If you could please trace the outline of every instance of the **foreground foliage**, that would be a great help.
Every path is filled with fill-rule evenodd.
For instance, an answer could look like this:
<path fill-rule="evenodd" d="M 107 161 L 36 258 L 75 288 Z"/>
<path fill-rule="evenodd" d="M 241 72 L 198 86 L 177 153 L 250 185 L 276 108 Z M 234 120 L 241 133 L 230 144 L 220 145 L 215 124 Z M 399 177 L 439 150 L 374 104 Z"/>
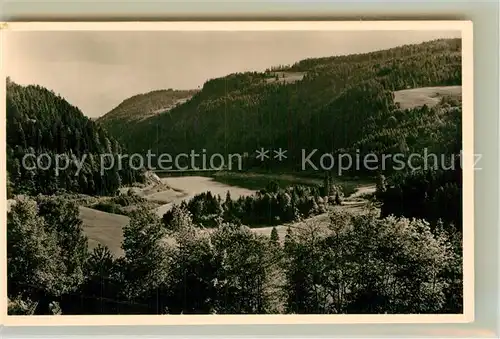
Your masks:
<path fill-rule="evenodd" d="M 78 238 L 81 231 L 74 217 L 74 208 L 46 198 L 36 200 L 18 200 L 8 217 L 8 251 L 9 297 L 13 300 L 26 300 L 25 304 L 10 308 L 12 312 L 25 312 L 30 299 L 39 301 L 35 314 L 50 314 L 56 301 L 64 314 L 211 314 L 320 313 L 458 313 L 462 312 L 461 242 L 441 223 L 434 229 L 424 220 L 391 217 L 379 218 L 371 214 L 354 216 L 337 212 L 331 212 L 328 228 L 306 222 L 303 228 L 290 229 L 285 239 L 280 239 L 275 229 L 271 237 L 256 234 L 247 227 L 221 221 L 212 230 L 200 229 L 185 208 L 177 208 L 168 228 L 153 214 L 145 210 L 136 211 L 124 231 L 124 258 L 114 258 L 106 247 L 99 246 L 90 253 L 68 241 L 65 235 L 69 232 Z"/>

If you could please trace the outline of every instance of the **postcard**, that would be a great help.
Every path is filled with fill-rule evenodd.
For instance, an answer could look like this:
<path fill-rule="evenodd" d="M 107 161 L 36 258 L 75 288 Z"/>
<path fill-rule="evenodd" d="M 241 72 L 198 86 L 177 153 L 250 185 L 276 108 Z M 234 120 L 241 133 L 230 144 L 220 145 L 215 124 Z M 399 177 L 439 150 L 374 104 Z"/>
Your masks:
<path fill-rule="evenodd" d="M 472 23 L 467 21 L 263 22 L 5 22 L 1 30 L 3 83 L 1 159 L 1 247 L 7 249 L 0 259 L 3 300 L 2 310 L 7 325 L 75 325 L 414 323 L 456 323 L 473 321 L 474 170 L 481 158 L 473 153 Z"/>

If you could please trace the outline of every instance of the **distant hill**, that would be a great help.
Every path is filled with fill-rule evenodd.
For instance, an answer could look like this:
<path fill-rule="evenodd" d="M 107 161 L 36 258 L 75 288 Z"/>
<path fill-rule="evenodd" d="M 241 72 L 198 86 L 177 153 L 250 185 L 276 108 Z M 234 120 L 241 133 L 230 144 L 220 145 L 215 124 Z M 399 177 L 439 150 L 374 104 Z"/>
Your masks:
<path fill-rule="evenodd" d="M 141 172 L 133 170 L 125 163 L 122 169 L 117 166 L 101 175 L 100 154 L 115 154 L 122 151 L 122 145 L 103 128 L 90 119 L 84 116 L 80 110 L 52 91 L 40 86 L 21 86 L 7 78 L 7 108 L 6 112 L 7 122 L 7 165 L 9 194 L 52 194 L 64 191 L 99 195 L 114 193 L 120 185 L 144 180 Z M 30 166 L 23 166 L 23 158 L 28 154 L 32 154 L 28 160 Z M 56 174 L 54 161 L 59 157 L 60 171 Z M 36 164 L 34 157 L 40 157 L 40 163 Z M 82 165 L 79 171 L 75 159 Z M 65 167 L 66 159 L 70 160 Z"/>
<path fill-rule="evenodd" d="M 119 120 L 123 123 L 137 121 L 168 111 L 190 99 L 199 90 L 177 90 L 170 89 L 166 90 L 158 90 L 147 93 L 136 95 L 125 100 L 112 110 L 97 120 L 105 124 L 108 124 L 113 121 Z"/>
<path fill-rule="evenodd" d="M 238 73 L 207 81 L 201 90 L 185 102 L 165 112 L 151 115 L 153 106 L 158 111 L 163 105 L 163 95 L 148 94 L 127 99 L 123 105 L 136 108 L 141 119 L 121 118 L 116 112 L 121 111 L 120 106 L 98 120 L 133 152 L 147 152 L 148 149 L 175 154 L 206 149 L 208 154 L 250 153 L 245 168 L 266 168 L 273 166 L 299 170 L 302 150 L 318 149 L 318 154 L 325 152 L 351 152 L 360 147 L 363 152 L 380 152 L 402 148 L 407 152 L 427 147 L 445 151 L 450 140 L 459 137 L 461 108 L 459 102 L 450 102 L 447 97 L 431 107 L 415 105 L 401 107 L 394 100 L 400 91 L 425 87 L 461 86 L 461 39 L 440 39 L 419 44 L 409 45 L 363 54 L 306 59 L 289 66 L 282 66 L 261 72 Z M 252 157 L 261 146 L 267 149 L 288 149 L 287 158 L 281 162 L 262 162 Z"/>

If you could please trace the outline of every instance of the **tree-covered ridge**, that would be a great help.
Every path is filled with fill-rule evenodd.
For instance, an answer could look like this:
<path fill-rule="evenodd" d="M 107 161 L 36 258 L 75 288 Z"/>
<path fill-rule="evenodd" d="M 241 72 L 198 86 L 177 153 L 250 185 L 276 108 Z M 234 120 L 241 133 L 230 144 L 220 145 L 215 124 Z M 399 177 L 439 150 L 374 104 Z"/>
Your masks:
<path fill-rule="evenodd" d="M 279 74 L 269 69 L 263 73 L 253 72 L 241 73 L 207 81 L 200 92 L 187 102 L 166 113 L 149 118 L 127 127 L 127 133 L 114 133 L 134 152 L 144 152 L 150 149 L 160 152 L 179 153 L 206 148 L 209 153 L 237 153 L 252 152 L 261 147 L 282 148 L 288 149 L 287 167 L 297 166 L 301 148 L 316 149 L 325 152 L 333 152 L 340 149 L 348 149 L 371 133 L 390 134 L 390 145 L 400 124 L 412 125 L 412 130 L 426 128 L 428 122 L 417 117 L 411 122 L 392 121 L 394 126 L 385 126 L 389 117 L 398 114 L 393 91 L 416 87 L 461 85 L 461 39 L 446 39 L 399 47 L 373 53 L 304 60 L 294 65 L 281 67 L 279 72 L 303 72 L 303 79 L 293 82 L 268 81 Z M 117 120 L 109 126 L 112 133 L 120 129 L 122 122 Z M 260 166 L 260 161 L 249 165 Z M 420 125 L 420 119 L 426 124 Z M 410 137 L 406 134 L 398 137 Z M 431 139 L 434 144 L 439 141 Z"/>
<path fill-rule="evenodd" d="M 461 49 L 461 39 L 438 39 L 432 41 L 419 44 L 404 45 L 384 50 L 375 51 L 367 53 L 362 53 L 345 55 L 319 58 L 311 58 L 305 59 L 294 64 L 289 69 L 293 71 L 305 71 L 317 68 L 329 67 L 329 65 L 350 62 L 362 63 L 363 62 L 370 62 L 374 60 L 393 59 L 414 56 L 418 54 L 427 53 L 433 54 L 450 51 L 450 49 L 459 52 Z"/>
<path fill-rule="evenodd" d="M 116 154 L 122 152 L 122 146 L 99 125 L 85 116 L 77 107 L 73 106 L 60 96 L 49 90 L 40 86 L 21 86 L 7 79 L 7 168 L 10 193 L 21 193 L 34 194 L 38 193 L 51 194 L 64 191 L 92 194 L 113 194 L 120 185 L 142 180 L 142 174 L 129 168 L 126 162 L 121 170 L 116 166 L 101 175 L 100 154 Z M 59 156 L 61 170 L 56 174 L 55 160 Z M 26 166 L 23 165 L 23 158 L 28 154 L 34 155 L 26 158 Z M 67 168 L 62 168 L 66 166 L 62 156 L 69 160 Z M 78 173 L 78 162 L 83 164 Z M 36 164 L 36 157 L 41 160 Z"/>
<path fill-rule="evenodd" d="M 120 119 L 124 122 L 132 122 L 136 120 L 140 120 L 148 117 L 152 115 L 167 111 L 184 102 L 190 99 L 198 90 L 178 90 L 168 89 L 166 90 L 157 90 L 142 94 L 136 95 L 125 100 L 107 114 L 98 120 L 104 123 L 108 123 L 113 120 Z"/>
<path fill-rule="evenodd" d="M 114 139 L 108 135 L 104 129 L 87 118 L 77 107 L 73 106 L 60 96 L 47 89 L 37 85 L 21 86 L 7 79 L 7 142 L 10 147 L 18 145 L 24 148 L 32 147 L 36 150 L 43 149 L 49 149 L 59 152 L 66 152 L 71 150 L 78 155 L 88 152 L 92 153 L 105 152 L 110 148 L 118 145 Z"/>

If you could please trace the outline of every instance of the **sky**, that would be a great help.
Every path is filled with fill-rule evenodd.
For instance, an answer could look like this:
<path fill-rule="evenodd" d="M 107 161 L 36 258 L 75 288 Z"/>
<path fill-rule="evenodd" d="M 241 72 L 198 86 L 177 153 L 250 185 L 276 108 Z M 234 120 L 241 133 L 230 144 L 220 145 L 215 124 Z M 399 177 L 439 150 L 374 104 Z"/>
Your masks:
<path fill-rule="evenodd" d="M 8 31 L 3 42 L 5 74 L 15 82 L 23 85 L 36 84 L 43 86 L 59 94 L 89 117 L 97 117 L 103 115 L 131 96 L 159 89 L 192 89 L 201 88 L 206 80 L 236 72 L 253 71 L 262 71 L 272 66 L 292 63 L 306 58 L 361 53 L 442 38 L 460 37 L 460 31 L 337 31 L 253 32 L 249 31 L 233 32 L 223 31 L 202 32 L 134 31 L 130 32 L 90 31 L 52 31 L 36 32 Z"/>

